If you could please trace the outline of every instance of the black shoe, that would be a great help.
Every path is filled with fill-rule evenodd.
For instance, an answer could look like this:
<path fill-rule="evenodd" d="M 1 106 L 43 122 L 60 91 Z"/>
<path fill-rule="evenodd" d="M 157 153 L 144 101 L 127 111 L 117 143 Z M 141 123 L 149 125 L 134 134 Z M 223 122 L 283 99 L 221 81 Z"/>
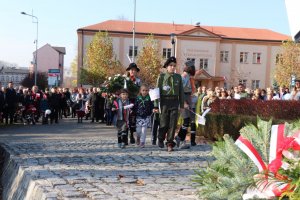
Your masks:
<path fill-rule="evenodd" d="M 191 134 L 191 146 L 196 146 L 197 145 L 195 141 L 196 137 L 196 135 L 195 134 Z"/>
<path fill-rule="evenodd" d="M 178 137 L 180 136 L 176 136 L 175 139 L 177 148 L 178 147 L 179 147 L 181 142 L 180 138 Z"/>
<path fill-rule="evenodd" d="M 164 142 L 163 141 L 159 141 L 158 144 L 158 145 L 160 148 L 164 148 Z"/>
<path fill-rule="evenodd" d="M 152 145 L 156 145 L 156 141 L 152 141 Z"/>

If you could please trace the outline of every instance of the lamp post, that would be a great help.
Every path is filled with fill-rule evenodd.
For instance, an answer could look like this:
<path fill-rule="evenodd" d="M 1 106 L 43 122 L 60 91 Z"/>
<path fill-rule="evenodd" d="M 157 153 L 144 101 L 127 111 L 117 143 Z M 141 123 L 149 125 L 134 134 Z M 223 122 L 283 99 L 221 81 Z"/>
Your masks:
<path fill-rule="evenodd" d="M 35 43 L 36 44 L 35 59 L 34 77 L 34 85 L 37 85 L 37 66 L 38 50 L 37 52 L 38 46 L 38 17 L 37 17 L 33 15 L 28 14 L 24 12 L 21 12 L 21 14 L 29 16 L 31 16 L 31 17 L 36 19 L 36 21 L 33 20 L 32 23 L 36 23 L 37 26 L 36 27 L 37 31 L 36 29 L 36 35 L 37 33 Z"/>
<path fill-rule="evenodd" d="M 134 13 L 133 28 L 133 52 L 132 56 L 133 54 L 132 58 L 132 62 L 135 62 L 135 22 L 136 18 L 135 20 L 136 16 L 136 0 L 134 0 Z"/>
<path fill-rule="evenodd" d="M 171 37 L 172 51 L 171 55 L 175 57 L 175 34 L 173 33 L 171 33 L 170 37 Z"/>

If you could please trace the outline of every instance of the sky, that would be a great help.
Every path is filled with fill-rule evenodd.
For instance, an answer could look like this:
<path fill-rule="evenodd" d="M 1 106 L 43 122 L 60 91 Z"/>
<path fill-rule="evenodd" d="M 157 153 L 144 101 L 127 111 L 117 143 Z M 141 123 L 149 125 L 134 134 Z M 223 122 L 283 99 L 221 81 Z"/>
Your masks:
<path fill-rule="evenodd" d="M 23 12 L 34 15 L 38 17 L 38 48 L 43 46 L 48 43 L 53 46 L 66 47 L 65 64 L 64 68 L 68 68 L 75 57 L 77 53 L 77 29 L 90 25 L 113 19 L 122 19 L 133 21 L 134 5 L 134 0 L 87 0 L 83 1 L 67 0 L 0 0 L 0 61 L 3 61 L 16 64 L 21 67 L 28 67 L 33 57 L 32 53 L 34 52 L 36 47 L 34 43 L 37 35 L 37 29 L 30 16 L 19 14 Z M 182 24 L 194 24 L 199 21 L 202 25 L 259 28 L 268 29 L 285 34 L 290 35 L 290 31 L 286 9 L 285 0 L 251 0 L 251 1 L 239 0 L 136 0 L 136 21 L 151 22 L 177 23 Z"/>

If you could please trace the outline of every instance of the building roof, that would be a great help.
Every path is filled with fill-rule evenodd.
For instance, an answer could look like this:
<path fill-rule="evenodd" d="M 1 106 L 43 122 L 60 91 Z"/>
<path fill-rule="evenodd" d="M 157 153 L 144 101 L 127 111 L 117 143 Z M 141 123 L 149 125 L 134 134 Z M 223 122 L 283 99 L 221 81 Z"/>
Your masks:
<path fill-rule="evenodd" d="M 165 23 L 147 22 L 135 22 L 135 29 L 136 33 L 156 34 L 165 35 L 169 35 L 174 32 L 177 35 L 185 35 L 186 32 L 199 29 L 203 29 L 216 35 L 222 38 L 237 39 L 265 40 L 273 40 L 280 41 L 284 40 L 291 39 L 290 36 L 276 32 L 266 29 L 249 28 L 233 27 L 211 26 L 198 26 L 182 24 Z M 96 24 L 88 26 L 78 29 L 78 31 L 84 30 L 89 31 L 100 31 L 118 32 L 131 33 L 133 26 L 133 21 L 115 20 L 109 20 L 101 23 Z"/>
<path fill-rule="evenodd" d="M 52 48 L 59 52 L 63 54 L 66 54 L 66 51 L 65 47 L 56 47 L 52 46 Z"/>
<path fill-rule="evenodd" d="M 29 71 L 29 69 L 25 68 L 7 67 L 4 67 L 0 68 L 0 74 L 27 74 Z"/>

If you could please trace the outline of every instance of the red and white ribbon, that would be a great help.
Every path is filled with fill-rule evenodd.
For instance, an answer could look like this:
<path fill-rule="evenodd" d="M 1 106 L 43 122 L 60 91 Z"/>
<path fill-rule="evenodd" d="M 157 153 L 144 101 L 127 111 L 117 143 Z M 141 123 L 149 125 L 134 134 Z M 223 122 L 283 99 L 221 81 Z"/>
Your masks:
<path fill-rule="evenodd" d="M 235 144 L 241 149 L 241 150 L 247 154 L 249 158 L 253 161 L 258 168 L 259 170 L 259 172 L 261 172 L 267 169 L 267 168 L 264 162 L 258 152 L 255 148 L 250 142 L 250 141 L 245 138 L 241 136 L 236 140 Z"/>
<path fill-rule="evenodd" d="M 240 136 L 235 143 L 255 164 L 258 168 L 259 172 L 266 171 L 267 167 L 265 163 L 255 148 L 251 143 L 250 141 L 245 138 L 241 136 Z M 279 125 L 274 125 L 272 126 L 270 142 L 270 146 L 269 163 L 271 163 L 274 159 L 279 158 L 281 159 L 282 155 L 283 154 L 278 154 L 280 146 L 280 143 L 285 139 L 284 132 L 285 127 L 284 123 Z M 266 178 L 265 184 L 269 185 L 268 187 L 264 187 L 264 189 L 260 188 L 258 190 L 262 189 L 262 192 L 268 196 L 280 196 L 282 192 L 289 188 L 289 184 L 277 182 L 269 184 L 268 184 L 268 180 Z"/>
<path fill-rule="evenodd" d="M 270 142 L 270 148 L 269 159 L 269 163 L 270 163 L 275 159 L 277 158 L 277 154 L 279 146 L 279 143 L 283 141 L 284 139 L 284 132 L 285 126 L 284 124 L 280 124 L 278 125 L 274 125 L 272 126 Z"/>

